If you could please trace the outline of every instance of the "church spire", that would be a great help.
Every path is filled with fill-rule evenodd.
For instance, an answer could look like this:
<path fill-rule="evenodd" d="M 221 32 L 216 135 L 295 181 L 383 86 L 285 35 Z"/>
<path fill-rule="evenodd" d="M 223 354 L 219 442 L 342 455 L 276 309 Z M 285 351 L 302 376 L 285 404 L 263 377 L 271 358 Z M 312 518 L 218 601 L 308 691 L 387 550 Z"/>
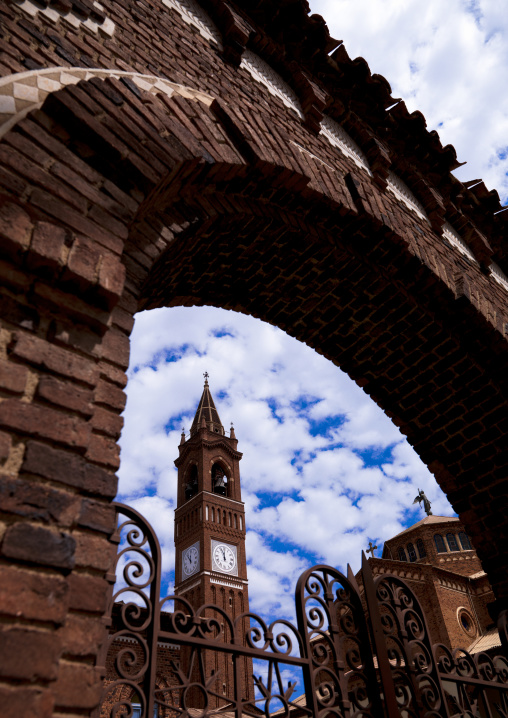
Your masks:
<path fill-rule="evenodd" d="M 208 372 L 204 372 L 204 376 L 205 380 L 203 392 L 190 430 L 191 437 L 197 433 L 202 426 L 206 427 L 210 431 L 223 435 L 225 432 L 210 392 L 208 381 Z"/>

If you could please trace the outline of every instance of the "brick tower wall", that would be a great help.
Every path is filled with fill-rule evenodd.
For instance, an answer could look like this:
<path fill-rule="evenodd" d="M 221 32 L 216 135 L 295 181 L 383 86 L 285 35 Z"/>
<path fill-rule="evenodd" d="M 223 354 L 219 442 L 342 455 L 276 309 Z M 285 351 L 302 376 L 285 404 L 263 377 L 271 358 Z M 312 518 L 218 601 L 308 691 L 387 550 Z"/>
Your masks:
<path fill-rule="evenodd" d="M 453 150 L 426 131 L 422 116 L 394 103 L 387 83 L 332 39 L 320 18 L 307 16 L 306 4 L 242 2 L 242 10 L 221 0 L 207 0 L 205 8 L 214 25 L 171 8 L 173 0 L 102 0 L 103 11 L 87 2 L 8 2 L 1 4 L 0 223 L 1 324 L 0 329 L 0 606 L 3 653 L 0 665 L 0 696 L 4 716 L 88 715 L 98 703 L 104 667 L 95 664 L 106 633 L 101 618 L 107 604 L 117 467 L 133 314 L 141 308 L 187 304 L 212 304 L 256 315 L 292 333 L 340 365 L 394 420 L 432 471 L 462 519 L 491 580 L 500 609 L 508 602 L 505 466 L 499 445 L 505 435 L 506 290 L 490 271 L 491 261 L 506 272 L 507 223 L 496 196 L 481 183 L 468 189 L 449 173 L 458 164 Z M 324 115 L 340 124 L 354 142 L 347 151 L 333 132 L 318 134 Z M 411 190 L 392 180 L 393 171 Z M 454 229 L 442 235 L 444 221 Z"/>

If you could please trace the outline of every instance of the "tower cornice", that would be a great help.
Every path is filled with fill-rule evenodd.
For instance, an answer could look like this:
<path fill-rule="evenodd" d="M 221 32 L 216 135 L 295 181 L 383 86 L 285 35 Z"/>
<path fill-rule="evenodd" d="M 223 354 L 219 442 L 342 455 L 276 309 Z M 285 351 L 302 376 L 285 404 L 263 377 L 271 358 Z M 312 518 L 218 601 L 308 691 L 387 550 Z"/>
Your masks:
<path fill-rule="evenodd" d="M 179 446 L 180 455 L 174 462 L 175 466 L 179 467 L 186 459 L 189 453 L 191 453 L 198 445 L 208 449 L 219 448 L 224 448 L 232 458 L 239 461 L 242 458 L 243 454 L 231 446 L 229 437 L 219 436 L 209 432 L 212 438 L 206 438 L 201 435 L 201 433 L 192 437 L 186 443 Z"/>

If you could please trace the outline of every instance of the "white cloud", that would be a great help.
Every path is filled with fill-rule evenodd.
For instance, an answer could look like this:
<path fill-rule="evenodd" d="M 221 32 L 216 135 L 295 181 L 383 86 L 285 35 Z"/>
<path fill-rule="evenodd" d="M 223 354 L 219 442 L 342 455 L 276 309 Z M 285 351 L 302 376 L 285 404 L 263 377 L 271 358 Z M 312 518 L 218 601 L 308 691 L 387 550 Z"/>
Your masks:
<path fill-rule="evenodd" d="M 455 174 L 463 181 L 482 178 L 489 189 L 498 189 L 503 202 L 508 200 L 508 94 L 501 89 L 508 70 L 508 14 L 504 5 L 494 0 L 446 0 L 428 0 L 424 3 L 414 0 L 311 0 L 312 12 L 324 15 L 332 36 L 342 39 L 351 58 L 361 56 L 367 59 L 372 73 L 383 74 L 392 86 L 393 96 L 403 98 L 410 112 L 419 109 L 426 118 L 429 129 L 438 130 L 443 145 L 455 145 L 459 161 L 468 163 Z"/>

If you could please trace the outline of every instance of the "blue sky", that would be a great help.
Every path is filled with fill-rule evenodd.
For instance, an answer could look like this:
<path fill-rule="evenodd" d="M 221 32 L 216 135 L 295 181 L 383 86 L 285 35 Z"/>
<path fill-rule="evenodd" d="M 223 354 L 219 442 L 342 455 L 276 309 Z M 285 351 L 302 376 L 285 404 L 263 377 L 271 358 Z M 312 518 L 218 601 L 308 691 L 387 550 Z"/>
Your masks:
<path fill-rule="evenodd" d="M 176 499 L 176 472 L 174 465 L 182 427 L 188 433 L 203 387 L 203 373 L 208 370 L 210 387 L 225 429 L 233 422 L 243 456 L 241 463 L 242 497 L 246 504 L 248 568 L 251 609 L 266 616 L 292 616 L 292 596 L 298 575 L 311 565 L 323 562 L 344 569 L 348 561 L 357 570 L 362 549 L 366 549 L 370 540 L 378 544 L 425 515 L 419 507 L 412 504 L 418 488 L 423 488 L 433 503 L 434 513 L 451 514 L 451 509 L 436 482 L 397 429 L 369 397 L 338 368 L 306 346 L 277 329 L 253 318 L 211 307 L 163 309 L 138 314 L 133 335 L 125 429 L 122 434 L 121 498 L 148 516 L 162 542 L 167 589 L 171 591 L 174 562 L 173 543 L 173 511 Z"/>
<path fill-rule="evenodd" d="M 172 590 L 174 560 L 173 543 L 173 512 L 176 496 L 175 460 L 182 426 L 188 431 L 202 391 L 204 371 L 210 373 L 210 386 L 225 428 L 233 421 L 243 458 L 241 465 L 243 499 L 246 503 L 249 588 L 252 610 L 266 617 L 292 617 L 294 584 L 302 571 L 319 561 L 344 569 L 348 560 L 357 571 L 361 552 L 371 540 L 380 547 L 383 541 L 424 516 L 423 510 L 411 504 L 419 487 L 425 490 L 435 514 L 453 515 L 450 505 L 425 466 L 383 412 L 335 366 L 282 332 L 255 319 L 209 307 L 154 310 L 137 315 L 133 336 L 125 424 L 121 439 L 120 498 L 145 514 L 157 531 L 162 545 L 166 589 Z M 429 129 L 438 129 L 443 143 L 454 143 L 460 160 L 469 162 L 456 173 L 463 181 L 483 177 L 489 188 L 497 187 L 507 201 L 508 94 L 502 89 L 508 66 L 508 15 L 500 2 L 447 0 L 445 13 L 441 0 L 354 0 L 313 0 L 312 11 L 324 15 L 333 36 L 343 40 L 351 57 L 365 56 L 373 72 L 381 73 L 391 82 L 394 97 L 403 97 L 410 110 L 420 109 L 427 118 Z"/>

